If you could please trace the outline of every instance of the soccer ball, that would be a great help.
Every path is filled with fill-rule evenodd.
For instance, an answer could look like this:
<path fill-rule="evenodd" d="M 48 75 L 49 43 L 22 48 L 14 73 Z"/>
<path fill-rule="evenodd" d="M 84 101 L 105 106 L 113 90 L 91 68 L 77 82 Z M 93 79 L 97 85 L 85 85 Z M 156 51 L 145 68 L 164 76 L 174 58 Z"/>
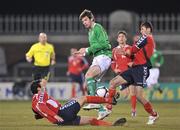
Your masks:
<path fill-rule="evenodd" d="M 103 97 L 107 97 L 109 94 L 108 89 L 104 86 L 99 86 L 96 90 L 96 96 Z"/>

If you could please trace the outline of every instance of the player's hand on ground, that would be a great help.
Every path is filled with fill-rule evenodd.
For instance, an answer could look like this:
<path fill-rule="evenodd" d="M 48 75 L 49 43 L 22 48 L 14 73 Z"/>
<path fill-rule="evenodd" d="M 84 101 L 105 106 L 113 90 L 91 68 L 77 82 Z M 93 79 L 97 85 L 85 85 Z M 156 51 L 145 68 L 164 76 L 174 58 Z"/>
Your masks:
<path fill-rule="evenodd" d="M 59 122 L 63 122 L 64 121 L 60 116 L 56 115 L 53 117 Z"/>
<path fill-rule="evenodd" d="M 41 116 L 42 115 L 36 114 L 34 116 L 36 120 L 44 118 Z"/>

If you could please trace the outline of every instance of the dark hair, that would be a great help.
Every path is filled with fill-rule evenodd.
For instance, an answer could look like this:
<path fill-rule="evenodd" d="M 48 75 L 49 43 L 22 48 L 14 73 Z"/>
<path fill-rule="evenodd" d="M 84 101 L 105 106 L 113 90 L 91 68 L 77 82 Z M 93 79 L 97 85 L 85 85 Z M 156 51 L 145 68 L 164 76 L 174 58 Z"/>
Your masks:
<path fill-rule="evenodd" d="M 123 30 L 120 31 L 118 31 L 117 36 L 120 34 L 124 34 L 127 39 L 127 32 Z"/>
<path fill-rule="evenodd" d="M 31 86 L 31 92 L 34 94 L 38 93 L 38 92 L 37 88 L 42 86 L 40 86 L 40 81 L 42 80 L 35 80 L 31 83 L 30 88 Z"/>
<path fill-rule="evenodd" d="M 153 31 L 153 27 L 151 22 L 147 21 L 144 22 L 140 24 L 142 25 L 139 27 L 145 26 L 143 27 L 150 28 L 151 33 Z"/>
<path fill-rule="evenodd" d="M 86 15 L 89 19 L 93 19 L 94 21 L 94 17 L 91 11 L 86 9 L 80 14 L 79 19 L 79 20 L 83 20 L 81 19 L 84 18 Z"/>

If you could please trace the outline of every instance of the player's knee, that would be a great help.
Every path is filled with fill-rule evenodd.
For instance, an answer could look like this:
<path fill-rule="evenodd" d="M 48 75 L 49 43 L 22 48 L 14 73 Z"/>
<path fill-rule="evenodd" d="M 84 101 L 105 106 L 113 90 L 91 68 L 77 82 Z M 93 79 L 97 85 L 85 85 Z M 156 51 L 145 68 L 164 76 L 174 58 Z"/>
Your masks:
<path fill-rule="evenodd" d="M 88 78 L 93 78 L 93 74 L 91 73 L 86 73 L 85 76 L 86 80 Z"/>
<path fill-rule="evenodd" d="M 136 93 L 130 91 L 130 96 L 136 96 Z"/>
<path fill-rule="evenodd" d="M 135 96 L 136 94 L 135 90 L 131 89 L 130 90 L 130 94 L 131 96 Z"/>
<path fill-rule="evenodd" d="M 86 96 L 82 96 L 82 99 L 85 104 L 87 101 L 87 97 Z"/>
<path fill-rule="evenodd" d="M 115 80 L 113 78 L 110 82 L 110 86 L 114 88 L 115 86 L 116 88 L 116 84 L 117 84 Z"/>
<path fill-rule="evenodd" d="M 87 101 L 87 100 L 86 96 L 83 96 L 75 100 L 81 105 L 79 106 L 83 106 Z"/>
<path fill-rule="evenodd" d="M 112 86 L 114 85 L 113 79 L 109 81 L 111 82 L 109 83 L 111 87 Z"/>

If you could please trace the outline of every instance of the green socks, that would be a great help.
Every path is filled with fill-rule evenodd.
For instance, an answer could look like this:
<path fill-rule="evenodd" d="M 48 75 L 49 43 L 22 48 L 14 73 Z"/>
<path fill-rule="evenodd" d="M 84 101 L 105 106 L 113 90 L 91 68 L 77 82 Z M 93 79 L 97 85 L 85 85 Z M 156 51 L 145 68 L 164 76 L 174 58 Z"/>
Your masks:
<path fill-rule="evenodd" d="M 99 112 L 106 111 L 106 108 L 105 110 L 102 104 L 100 104 Z"/>
<path fill-rule="evenodd" d="M 87 84 L 88 94 L 92 96 L 96 95 L 95 94 L 96 86 L 96 81 L 92 78 L 88 78 L 87 80 Z"/>

